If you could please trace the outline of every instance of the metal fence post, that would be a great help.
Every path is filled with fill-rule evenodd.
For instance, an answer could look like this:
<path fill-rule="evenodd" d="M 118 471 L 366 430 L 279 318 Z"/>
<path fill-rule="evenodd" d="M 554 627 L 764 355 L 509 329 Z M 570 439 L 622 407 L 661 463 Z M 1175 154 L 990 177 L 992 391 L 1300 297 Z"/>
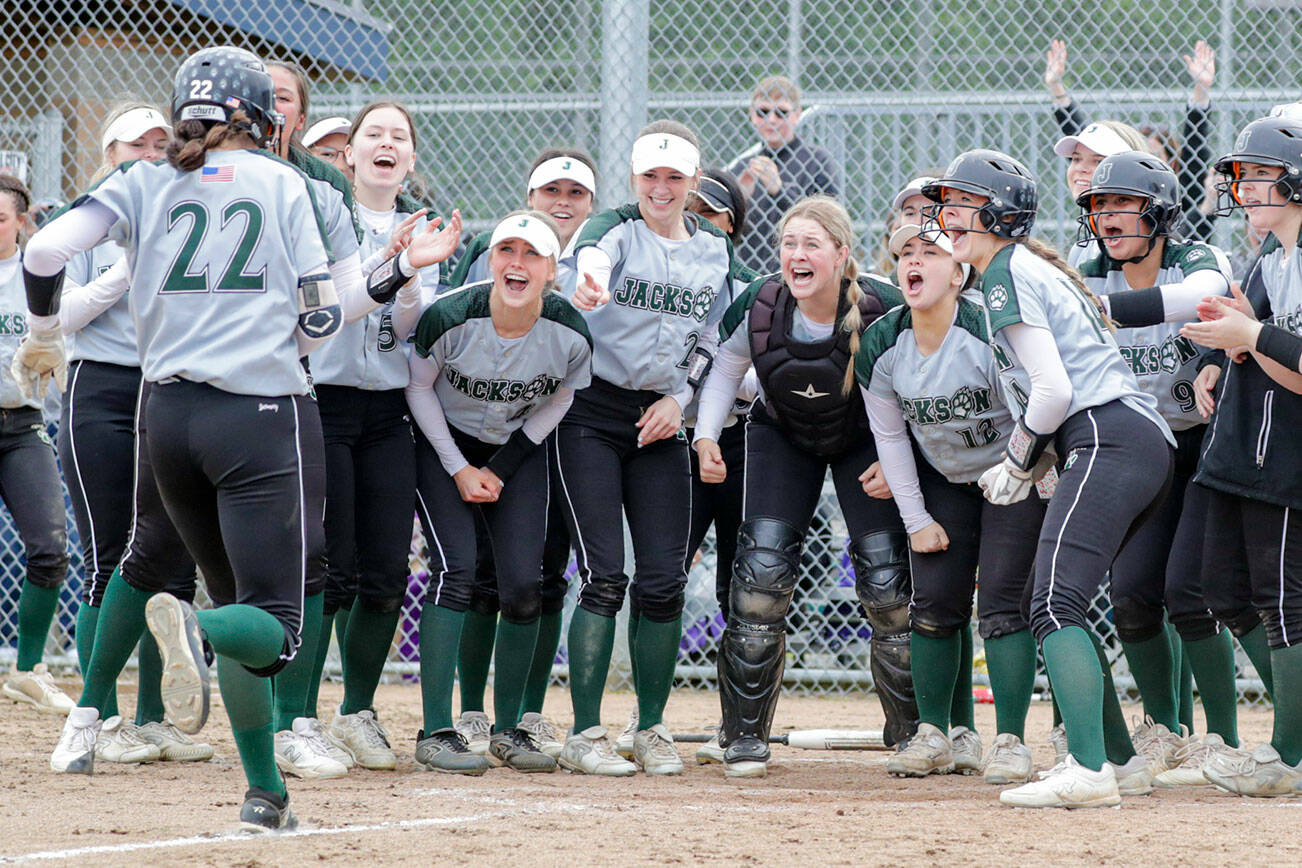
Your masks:
<path fill-rule="evenodd" d="M 601 64 L 601 124 L 598 159 L 601 169 L 599 200 L 606 206 L 619 205 L 627 196 L 627 166 L 628 152 L 639 129 L 646 123 L 649 86 L 649 0 L 604 0 L 602 5 Z"/>

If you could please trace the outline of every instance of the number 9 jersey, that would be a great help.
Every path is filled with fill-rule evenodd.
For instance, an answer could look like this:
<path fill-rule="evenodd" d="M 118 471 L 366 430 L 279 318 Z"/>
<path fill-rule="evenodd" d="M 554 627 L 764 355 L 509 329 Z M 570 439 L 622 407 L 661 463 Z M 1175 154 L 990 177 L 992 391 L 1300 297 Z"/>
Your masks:
<path fill-rule="evenodd" d="M 165 163 L 126 162 L 73 205 L 95 202 L 110 210 L 115 219 L 108 236 L 125 248 L 134 282 L 129 295 L 144 378 L 155 382 L 172 377 L 209 384 L 232 393 L 264 396 L 305 395 L 309 388 L 295 338 L 299 320 L 298 278 L 326 272 L 329 250 L 325 228 L 305 174 L 263 150 L 215 150 L 207 153 L 205 165 L 189 173 Z"/>

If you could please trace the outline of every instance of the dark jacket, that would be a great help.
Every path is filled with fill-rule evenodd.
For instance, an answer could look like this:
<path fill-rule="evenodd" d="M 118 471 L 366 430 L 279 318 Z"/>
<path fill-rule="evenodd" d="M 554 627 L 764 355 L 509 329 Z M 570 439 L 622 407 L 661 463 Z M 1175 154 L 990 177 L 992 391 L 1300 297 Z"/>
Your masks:
<path fill-rule="evenodd" d="M 755 155 L 769 156 L 776 164 L 782 180 L 782 187 L 776 195 L 770 195 L 762 183 L 757 183 L 749 197 L 745 231 L 736 251 L 738 260 L 746 263 L 762 274 L 778 271 L 779 266 L 775 231 L 782 216 L 794 203 L 807 196 L 818 193 L 838 196 L 837 174 L 830 154 L 823 148 L 806 144 L 797 136 L 776 152 L 765 145 L 756 152 L 749 152 L 736 160 L 727 169 L 738 177 Z"/>

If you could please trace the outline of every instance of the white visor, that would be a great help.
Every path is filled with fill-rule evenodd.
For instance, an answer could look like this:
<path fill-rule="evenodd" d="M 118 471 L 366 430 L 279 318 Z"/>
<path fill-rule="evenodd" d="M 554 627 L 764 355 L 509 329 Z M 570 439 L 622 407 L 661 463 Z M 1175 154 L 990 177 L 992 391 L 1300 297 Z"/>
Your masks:
<path fill-rule="evenodd" d="M 1075 135 L 1062 137 L 1054 146 L 1054 154 L 1063 157 L 1070 157 L 1078 144 L 1104 157 L 1109 156 L 1133 149 L 1120 135 L 1110 128 L 1099 123 L 1091 123 Z"/>
<path fill-rule="evenodd" d="M 1272 108 L 1268 116 L 1271 117 L 1280 117 L 1297 121 L 1302 122 L 1302 101 L 1288 103 L 1277 105 Z"/>
<path fill-rule="evenodd" d="M 907 199 L 914 196 L 922 195 L 922 190 L 925 185 L 933 182 L 936 179 L 929 177 L 923 176 L 912 179 L 896 196 L 893 203 L 893 210 L 899 211 Z"/>
<path fill-rule="evenodd" d="M 555 259 L 561 252 L 559 242 L 555 233 L 541 221 L 526 214 L 519 214 L 507 218 L 500 222 L 494 230 L 490 240 L 490 248 L 495 247 L 501 242 L 511 239 L 519 239 L 528 243 L 541 255 Z"/>
<path fill-rule="evenodd" d="M 667 133 L 652 133 L 638 138 L 633 145 L 631 160 L 631 171 L 636 175 L 661 167 L 668 168 L 689 176 L 694 176 L 699 169 L 700 157 L 698 148 L 687 140 L 679 136 Z"/>
<path fill-rule="evenodd" d="M 555 181 L 563 179 L 570 180 L 582 186 L 595 195 L 595 177 L 591 168 L 582 161 L 572 157 L 562 156 L 546 160 L 535 168 L 529 177 L 527 193 Z"/>
<path fill-rule="evenodd" d="M 129 110 L 114 120 L 102 136 L 101 149 L 105 150 L 112 144 L 119 141 L 127 143 L 134 142 L 147 132 L 157 128 L 164 130 L 170 136 L 174 130 L 161 113 L 151 108 L 142 107 Z"/>
<path fill-rule="evenodd" d="M 334 134 L 348 134 L 352 126 L 348 119 L 341 117 L 329 117 L 317 122 L 310 127 L 302 137 L 303 147 L 311 147 L 327 136 Z"/>
<path fill-rule="evenodd" d="M 906 224 L 896 229 L 891 235 L 887 246 L 893 255 L 899 257 L 906 243 L 915 238 L 920 237 L 924 241 L 934 244 L 952 256 L 953 252 L 953 246 L 947 234 L 939 230 L 924 232 L 921 226 L 914 224 Z M 972 267 L 967 263 L 958 263 L 961 267 L 965 282 Z"/>

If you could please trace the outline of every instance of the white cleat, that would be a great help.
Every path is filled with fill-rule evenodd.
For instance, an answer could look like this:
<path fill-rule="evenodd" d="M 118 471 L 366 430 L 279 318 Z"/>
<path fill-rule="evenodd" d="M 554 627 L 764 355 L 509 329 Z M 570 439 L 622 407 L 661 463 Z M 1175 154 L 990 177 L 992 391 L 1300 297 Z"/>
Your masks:
<path fill-rule="evenodd" d="M 1226 753 L 1234 753 L 1236 749 L 1230 748 L 1219 734 L 1209 733 L 1202 738 L 1191 737 L 1186 744 L 1175 754 L 1173 766 L 1157 775 L 1153 779 L 1153 787 L 1158 788 L 1204 787 L 1213 785 L 1203 773 L 1204 766 L 1215 756 Z"/>
<path fill-rule="evenodd" d="M 638 723 L 638 710 L 635 705 L 630 714 L 629 721 L 625 728 L 615 740 L 613 747 L 615 753 L 627 759 L 634 759 L 635 738 L 639 728 Z"/>
<path fill-rule="evenodd" d="M 526 732 L 541 752 L 554 759 L 559 756 L 563 748 L 563 743 L 555 726 L 538 712 L 525 712 L 518 723 L 518 728 Z"/>
<path fill-rule="evenodd" d="M 75 707 L 75 702 L 56 685 L 45 663 L 37 663 L 31 671 L 18 670 L 16 664 L 11 669 L 4 683 L 0 689 L 7 696 L 15 701 L 29 704 L 42 713 L 66 715 Z"/>
<path fill-rule="evenodd" d="M 932 724 L 923 722 L 918 725 L 917 732 L 909 739 L 907 745 L 888 759 L 886 769 L 889 774 L 904 777 L 923 777 L 933 774 L 948 774 L 955 769 L 953 747 L 946 734 Z"/>
<path fill-rule="evenodd" d="M 491 723 L 486 713 L 482 711 L 463 711 L 458 719 L 454 724 L 454 728 L 462 737 L 471 753 L 481 756 L 487 756 L 491 734 Z"/>
<path fill-rule="evenodd" d="M 277 766 L 281 772 L 305 779 L 324 779 L 341 777 L 347 774 L 347 767 L 329 757 L 322 739 L 316 736 L 306 718 L 294 719 L 292 730 L 279 731 L 275 735 L 275 757 Z"/>
<path fill-rule="evenodd" d="M 214 751 L 210 744 L 199 742 L 182 732 L 168 721 L 147 723 L 139 727 L 138 734 L 144 740 L 152 743 L 160 749 L 160 760 L 190 762 L 207 761 L 213 757 Z"/>
<path fill-rule="evenodd" d="M 1062 763 L 1066 758 L 1069 752 L 1068 742 L 1064 723 L 1059 723 L 1052 728 L 1048 737 L 1048 742 L 1054 751 L 1055 757 L 1055 765 Z"/>
<path fill-rule="evenodd" d="M 698 764 L 707 764 L 724 763 L 724 748 L 719 745 L 719 734 L 717 730 L 710 740 L 700 745 L 695 752 L 695 759 Z"/>
<path fill-rule="evenodd" d="M 1027 808 L 1067 808 L 1071 809 L 1120 806 L 1121 800 L 1113 768 L 1105 763 L 1100 771 L 1091 771 L 1081 765 L 1069 754 L 1066 760 L 1040 776 L 1039 780 L 1000 793 L 1000 802 L 1008 806 Z"/>
<path fill-rule="evenodd" d="M 115 715 L 103 722 L 96 741 L 95 756 L 96 761 L 131 764 L 153 762 L 160 759 L 161 753 L 157 745 L 143 739 L 138 728 L 134 723 L 126 721 L 119 715 Z"/>
<path fill-rule="evenodd" d="M 953 773 L 966 775 L 980 773 L 982 766 L 983 747 L 979 734 L 964 726 L 956 726 L 951 729 L 947 736 L 951 744 L 954 763 Z"/>
<path fill-rule="evenodd" d="M 1174 766 L 1177 762 L 1175 756 L 1187 743 L 1187 738 L 1182 734 L 1173 733 L 1164 725 L 1153 721 L 1151 717 L 1146 717 L 1143 722 L 1137 724 L 1131 734 L 1132 742 L 1136 753 L 1145 757 L 1149 762 L 1151 774 L 1155 776 Z"/>
<path fill-rule="evenodd" d="M 334 742 L 350 754 L 355 763 L 363 768 L 377 770 L 393 770 L 396 766 L 396 756 L 390 746 L 387 732 L 379 722 L 373 710 L 365 709 L 355 714 L 339 715 L 330 723 L 329 731 Z"/>
<path fill-rule="evenodd" d="M 65 773 L 92 774 L 97 737 L 102 723 L 97 710 L 92 708 L 74 708 L 67 717 L 58 742 L 50 758 L 51 769 L 56 772 Z"/>
<path fill-rule="evenodd" d="M 319 738 L 327 756 L 349 769 L 353 768 L 355 763 L 351 755 L 342 744 L 337 742 L 330 734 L 327 727 L 317 718 L 301 718 L 307 721 L 313 736 Z"/>
<path fill-rule="evenodd" d="M 1124 796 L 1148 795 L 1153 789 L 1153 777 L 1151 765 L 1148 759 L 1141 755 L 1137 754 L 1121 766 L 1111 762 L 1106 763 L 1113 769 L 1119 793 Z"/>
<path fill-rule="evenodd" d="M 561 767 L 572 772 L 604 776 L 629 776 L 635 774 L 637 770 L 633 763 L 620 757 L 612 750 L 604 729 L 599 726 L 593 726 L 581 732 L 570 733 L 567 737 L 560 755 L 557 759 Z"/>
<path fill-rule="evenodd" d="M 209 669 L 202 635 L 192 606 L 166 592 L 152 595 L 145 607 L 146 624 L 157 642 L 162 660 L 161 691 L 164 708 L 168 718 L 183 732 L 193 734 L 201 730 L 208 717 L 210 705 Z"/>
<path fill-rule="evenodd" d="M 1274 747 L 1268 743 L 1260 745 L 1250 753 L 1242 751 L 1224 751 L 1204 765 L 1203 773 L 1210 782 L 1221 789 L 1240 795 L 1255 797 L 1272 797 L 1298 794 L 1298 789 L 1302 784 L 1302 766 L 1288 766 L 1282 759 Z"/>
<path fill-rule="evenodd" d="M 984 780 L 987 784 L 997 784 L 1002 785 L 1023 783 L 1031 780 L 1034 770 L 1034 763 L 1030 749 L 1016 736 L 1010 733 L 1000 733 L 996 738 L 985 759 L 983 768 Z"/>
<path fill-rule="evenodd" d="M 646 773 L 656 775 L 676 775 L 684 772 L 684 765 L 677 751 L 670 732 L 664 724 L 660 723 L 648 729 L 637 731 L 634 738 L 634 760 Z"/>

